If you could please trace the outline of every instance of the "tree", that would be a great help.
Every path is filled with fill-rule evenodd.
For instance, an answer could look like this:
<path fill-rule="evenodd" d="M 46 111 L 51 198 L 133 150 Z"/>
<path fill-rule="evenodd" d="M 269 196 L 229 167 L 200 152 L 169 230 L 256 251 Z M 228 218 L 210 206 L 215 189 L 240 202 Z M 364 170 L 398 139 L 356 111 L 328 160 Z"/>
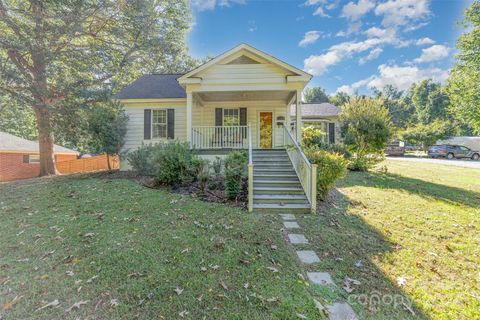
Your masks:
<path fill-rule="evenodd" d="M 32 109 L 28 106 L 21 105 L 16 101 L 5 96 L 0 96 L 0 130 L 28 140 L 33 140 L 37 138 L 37 133 L 36 129 L 35 116 Z"/>
<path fill-rule="evenodd" d="M 303 95 L 303 99 L 305 103 L 320 103 L 329 102 L 329 98 L 325 91 L 325 90 L 320 87 L 314 87 L 312 88 L 306 88 Z"/>
<path fill-rule="evenodd" d="M 387 85 L 381 91 L 374 88 L 374 96 L 379 99 L 383 99 L 385 107 L 389 110 L 390 117 L 393 124 L 398 128 L 404 128 L 413 121 L 415 121 L 415 109 L 412 104 L 408 96 L 405 96 L 404 92 L 391 85 Z"/>
<path fill-rule="evenodd" d="M 436 83 L 429 80 L 424 80 L 417 84 L 413 84 L 410 92 L 412 104 L 415 108 L 418 122 L 425 124 L 429 123 L 437 119 L 445 119 L 447 115 L 447 111 L 449 103 L 448 95 L 442 87 L 440 83 Z"/>
<path fill-rule="evenodd" d="M 347 93 L 340 91 L 342 92 L 337 92 L 335 95 L 330 97 L 330 103 L 338 107 L 343 107 L 346 103 L 350 101 L 350 97 Z"/>
<path fill-rule="evenodd" d="M 190 14 L 186 1 L 168 0 L 77 0 L 55 1 L 27 0 L 2 0 L 0 6 L 0 94 L 32 108 L 35 115 L 40 150 L 40 175 L 56 174 L 53 150 L 54 139 L 53 134 L 55 116 L 61 118 L 65 115 L 75 118 L 71 113 L 62 112 L 67 105 L 78 106 L 104 98 L 103 92 L 108 91 L 130 81 L 142 72 L 163 71 L 184 67 L 190 60 L 186 58 L 185 43 L 185 36 L 190 24 Z"/>
<path fill-rule="evenodd" d="M 476 134 L 480 134 L 480 1 L 474 0 L 470 7 L 465 10 L 465 17 L 463 25 L 467 31 L 460 36 L 457 42 L 457 46 L 459 53 L 456 57 L 457 61 L 452 69 L 450 77 L 447 83 L 447 90 L 449 94 L 450 102 L 450 110 L 457 119 L 471 127 Z"/>
<path fill-rule="evenodd" d="M 352 159 L 350 165 L 350 169 L 364 171 L 370 168 L 382 158 L 384 149 L 392 134 L 391 126 L 391 122 L 387 108 L 383 104 L 382 99 L 376 99 L 360 97 L 354 97 L 343 108 L 340 118 L 343 123 L 342 128 L 342 134 L 345 145 L 352 154 Z"/>
<path fill-rule="evenodd" d="M 88 130 L 90 134 L 90 139 L 89 143 L 90 149 L 97 153 L 105 153 L 107 156 L 108 169 L 111 170 L 110 163 L 110 156 L 115 155 L 119 155 L 123 147 L 125 142 L 124 138 L 127 131 L 128 116 L 124 113 L 123 106 L 117 101 L 108 100 L 110 101 L 96 105 L 93 110 L 89 113 L 88 126 Z"/>
<path fill-rule="evenodd" d="M 399 134 L 402 139 L 414 145 L 421 145 L 423 150 L 427 150 L 428 147 L 436 143 L 438 140 L 443 139 L 453 134 L 455 125 L 448 122 L 436 119 L 433 123 L 427 124 L 418 124 L 414 126 L 410 127 L 403 131 Z"/>

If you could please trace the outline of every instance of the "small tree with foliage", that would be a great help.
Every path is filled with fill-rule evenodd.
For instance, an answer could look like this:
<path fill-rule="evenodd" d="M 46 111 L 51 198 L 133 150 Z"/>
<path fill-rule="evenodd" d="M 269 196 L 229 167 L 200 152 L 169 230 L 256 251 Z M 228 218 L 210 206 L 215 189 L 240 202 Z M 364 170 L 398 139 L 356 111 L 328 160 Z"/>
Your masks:
<path fill-rule="evenodd" d="M 88 125 L 90 136 L 89 144 L 92 150 L 97 153 L 105 153 L 107 156 L 108 168 L 111 172 L 110 160 L 110 156 L 115 155 L 119 155 L 123 147 L 125 142 L 124 138 L 127 130 L 128 117 L 125 113 L 120 103 L 115 101 L 108 101 L 108 102 L 96 105 L 89 114 Z"/>
<path fill-rule="evenodd" d="M 329 98 L 324 89 L 320 87 L 315 87 L 311 88 L 306 88 L 303 94 L 303 101 L 306 103 L 320 103 L 329 102 Z"/>
<path fill-rule="evenodd" d="M 342 135 L 346 146 L 352 154 L 350 169 L 363 171 L 367 170 L 383 158 L 383 151 L 392 134 L 390 117 L 387 109 L 383 104 L 383 100 L 359 97 L 354 97 L 344 107 L 341 116 L 341 121 L 343 122 L 342 131 Z"/>
<path fill-rule="evenodd" d="M 404 140 L 414 145 L 420 145 L 424 151 L 430 146 L 436 143 L 436 141 L 446 138 L 454 133 L 454 126 L 448 122 L 437 120 L 429 124 L 418 124 L 414 126 L 410 127 L 403 131 L 398 134 Z"/>
<path fill-rule="evenodd" d="M 351 97 L 346 93 L 342 91 L 338 92 L 329 98 L 331 104 L 332 104 L 340 108 L 341 108 L 348 102 L 349 102 Z"/>

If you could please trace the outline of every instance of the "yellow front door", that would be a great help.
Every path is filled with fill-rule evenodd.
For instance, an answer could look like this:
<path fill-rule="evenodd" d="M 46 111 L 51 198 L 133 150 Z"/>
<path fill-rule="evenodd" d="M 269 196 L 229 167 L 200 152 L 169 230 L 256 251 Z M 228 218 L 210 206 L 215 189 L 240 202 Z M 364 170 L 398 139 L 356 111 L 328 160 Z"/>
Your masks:
<path fill-rule="evenodd" d="M 260 142 L 259 144 L 260 148 L 272 148 L 273 146 L 273 113 L 271 112 L 260 112 L 259 115 L 259 130 Z"/>

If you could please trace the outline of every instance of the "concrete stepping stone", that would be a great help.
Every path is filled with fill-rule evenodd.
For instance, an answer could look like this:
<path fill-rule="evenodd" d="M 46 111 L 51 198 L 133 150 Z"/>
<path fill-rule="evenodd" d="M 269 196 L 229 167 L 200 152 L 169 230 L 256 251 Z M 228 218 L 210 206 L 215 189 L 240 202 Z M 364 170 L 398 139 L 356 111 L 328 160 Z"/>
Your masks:
<path fill-rule="evenodd" d="M 292 214 L 280 214 L 280 216 L 281 216 L 283 220 L 294 220 L 296 219 L 294 215 Z"/>
<path fill-rule="evenodd" d="M 327 306 L 327 309 L 329 313 L 328 319 L 331 320 L 358 320 L 358 318 L 355 313 L 354 311 L 348 303 L 343 302 L 341 303 L 335 303 L 331 306 Z"/>
<path fill-rule="evenodd" d="M 288 234 L 288 236 L 290 243 L 295 244 L 308 244 L 308 241 L 306 237 L 302 234 Z"/>
<path fill-rule="evenodd" d="M 307 275 L 310 281 L 315 284 L 320 285 L 334 285 L 334 283 L 329 273 L 325 272 L 307 272 Z"/>
<path fill-rule="evenodd" d="M 320 261 L 319 257 L 317 255 L 314 251 L 310 250 L 299 250 L 301 251 L 296 251 L 297 255 L 302 263 L 307 264 L 319 263 Z"/>
<path fill-rule="evenodd" d="M 285 228 L 289 229 L 300 228 L 300 227 L 297 222 L 293 221 L 284 221 L 283 223 Z"/>

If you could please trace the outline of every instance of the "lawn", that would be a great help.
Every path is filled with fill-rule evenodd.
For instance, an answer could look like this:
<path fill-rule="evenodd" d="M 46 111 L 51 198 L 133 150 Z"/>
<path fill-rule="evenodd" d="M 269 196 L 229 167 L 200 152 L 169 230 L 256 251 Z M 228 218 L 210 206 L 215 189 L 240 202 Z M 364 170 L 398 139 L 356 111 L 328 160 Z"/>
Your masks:
<path fill-rule="evenodd" d="M 53 179 L 40 179 L 0 185 L 0 319 L 7 319 L 121 319 L 298 319 L 298 313 L 312 319 L 318 316 L 308 285 L 298 274 L 302 272 L 291 249 L 287 246 L 280 231 L 281 223 L 277 215 L 248 214 L 243 210 L 218 204 L 211 204 L 161 190 L 148 189 L 131 180 L 88 177 L 72 178 L 60 177 Z M 54 306 L 43 307 L 52 302 Z"/>
<path fill-rule="evenodd" d="M 202 202 L 191 197 L 143 187 L 133 180 L 113 179 L 103 176 L 60 177 L 53 179 L 39 179 L 0 185 L 0 319 L 72 319 L 89 317 L 99 319 L 271 319 L 318 319 L 320 315 L 311 296 L 325 305 L 339 299 L 350 301 L 361 319 L 479 319 L 480 301 L 480 170 L 429 164 L 392 161 L 383 164 L 370 173 L 351 173 L 338 184 L 338 192 L 322 206 L 319 215 L 299 215 L 297 219 L 310 243 L 307 247 L 319 253 L 321 264 L 306 269 L 330 272 L 337 286 L 321 287 L 305 283 L 292 247 L 285 242 L 278 215 L 249 214 L 240 209 Z M 349 292 L 345 291 L 343 280 L 350 277 Z"/>
<path fill-rule="evenodd" d="M 421 318 L 446 319 L 480 319 L 480 170 L 440 165 L 394 161 L 387 161 L 370 173 L 349 173 L 347 178 L 339 182 L 339 190 L 333 202 L 323 208 L 319 216 L 304 216 L 299 222 L 322 260 L 318 267 L 331 273 L 337 286 L 326 289 L 317 287 L 313 289 L 327 300 L 342 298 L 351 301 L 360 317 L 370 319 L 398 319 Z M 361 284 L 349 284 L 353 290 L 349 295 L 342 287 L 345 276 L 357 280 Z"/>

